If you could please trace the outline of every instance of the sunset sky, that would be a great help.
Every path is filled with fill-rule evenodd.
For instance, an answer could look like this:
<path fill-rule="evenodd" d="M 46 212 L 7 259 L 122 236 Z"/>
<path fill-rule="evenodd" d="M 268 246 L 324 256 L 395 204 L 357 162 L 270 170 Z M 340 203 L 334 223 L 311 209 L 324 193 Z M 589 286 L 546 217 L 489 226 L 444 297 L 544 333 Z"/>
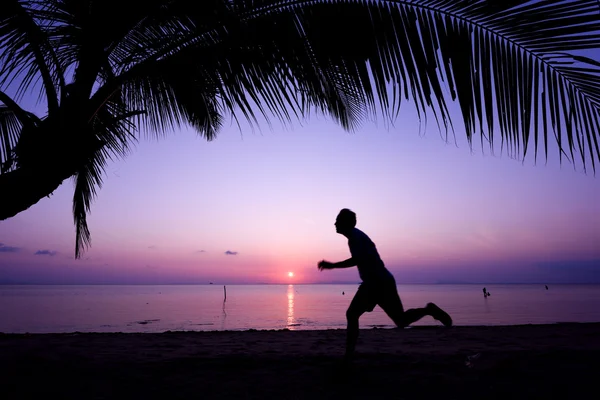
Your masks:
<path fill-rule="evenodd" d="M 93 245 L 80 260 L 73 259 L 75 236 L 71 213 L 72 181 L 68 180 L 49 198 L 45 198 L 28 210 L 0 224 L 0 283 L 265 283 L 358 282 L 357 269 L 317 272 L 316 263 L 323 258 L 336 262 L 349 257 L 346 238 L 335 233 L 334 222 L 338 210 L 347 206 L 358 214 L 358 226 L 377 244 L 381 257 L 400 283 L 475 282 L 600 282 L 600 178 L 567 162 L 560 164 L 554 151 L 547 162 L 529 156 L 524 163 L 500 153 L 493 155 L 477 141 L 471 152 L 461 129 L 446 143 L 433 122 L 420 130 L 414 110 L 406 106 L 393 128 L 366 122 L 354 133 L 347 133 L 325 117 L 313 117 L 288 129 L 275 122 L 270 130 L 265 124 L 260 131 L 227 123 L 216 140 L 208 142 L 185 128 L 163 139 L 142 139 L 128 158 L 111 163 L 89 219 Z"/>
<path fill-rule="evenodd" d="M 600 170 L 584 172 L 581 163 L 559 162 L 555 143 L 551 142 L 547 164 L 541 152 L 535 164 L 532 152 L 523 162 L 510 157 L 498 147 L 494 154 L 477 139 L 470 149 L 456 104 L 450 106 L 455 126 L 455 137 L 450 133 L 447 141 L 432 119 L 421 125 L 414 108 L 406 101 L 394 126 L 366 121 L 354 133 L 348 133 L 326 117 L 314 115 L 287 128 L 275 120 L 256 129 L 227 120 L 215 141 L 208 142 L 186 127 L 160 139 L 145 134 L 126 159 L 111 162 L 88 221 L 92 236 L 92 246 L 79 261 L 74 259 L 75 230 L 72 217 L 73 181 L 68 180 L 51 196 L 7 221 L 0 221 L 0 283 L 262 283 L 358 282 L 356 268 L 321 272 L 315 267 L 319 260 L 339 261 L 350 257 L 345 237 L 336 234 L 333 223 L 340 208 L 349 208 L 357 212 L 358 226 L 375 242 L 384 262 L 400 283 L 474 282 L 600 282 Z M 43 104 L 36 104 L 37 92 L 20 105 L 43 116 Z M 585 55 L 600 60 L 596 51 Z"/>

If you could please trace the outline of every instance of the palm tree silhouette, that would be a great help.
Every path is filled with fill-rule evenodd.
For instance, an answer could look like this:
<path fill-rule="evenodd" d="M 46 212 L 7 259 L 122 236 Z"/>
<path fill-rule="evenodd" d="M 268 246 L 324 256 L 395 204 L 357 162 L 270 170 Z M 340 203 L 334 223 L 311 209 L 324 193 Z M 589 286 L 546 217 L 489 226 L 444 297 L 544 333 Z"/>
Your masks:
<path fill-rule="evenodd" d="M 328 0 L 118 0 L 3 0 L 0 14 L 0 220 L 16 215 L 52 193 L 66 178 L 74 178 L 73 214 L 76 227 L 76 258 L 91 242 L 85 216 L 102 182 L 103 171 L 111 158 L 125 156 L 142 133 L 165 134 L 187 123 L 208 140 L 214 139 L 224 118 L 244 119 L 255 125 L 260 118 L 275 118 L 288 124 L 313 112 L 327 113 L 349 131 L 366 118 L 376 117 L 393 122 L 404 99 L 411 99 L 421 120 L 433 115 L 441 131 L 453 130 L 448 101 L 458 101 L 468 142 L 477 134 L 493 148 L 496 137 L 512 156 L 524 157 L 531 146 L 537 159 L 538 150 L 547 156 L 549 138 L 557 143 L 560 156 L 594 167 L 600 158 L 599 140 L 600 63 L 584 56 L 586 50 L 600 48 L 600 7 L 597 0 L 557 0 L 532 2 L 528 0 L 358 0 L 341 2 Z M 35 91 L 45 102 L 45 116 L 36 115 L 20 106 L 25 95 Z"/>

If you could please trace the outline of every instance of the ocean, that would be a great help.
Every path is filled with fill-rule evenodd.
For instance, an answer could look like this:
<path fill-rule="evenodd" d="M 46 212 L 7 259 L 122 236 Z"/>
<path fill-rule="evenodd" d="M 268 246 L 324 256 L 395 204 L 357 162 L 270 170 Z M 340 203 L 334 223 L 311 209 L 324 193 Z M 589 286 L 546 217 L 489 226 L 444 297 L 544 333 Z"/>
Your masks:
<path fill-rule="evenodd" d="M 358 284 L 297 284 L 293 285 L 226 285 L 226 300 L 223 285 L 0 285 L 0 333 L 126 332 L 207 331 L 236 330 L 264 330 L 285 329 L 296 330 L 345 329 L 345 312 L 358 287 Z M 600 285 L 550 285 L 547 290 L 543 284 L 531 284 L 486 285 L 490 297 L 483 297 L 482 285 L 412 285 L 397 285 L 405 309 L 424 306 L 428 302 L 434 302 L 451 314 L 455 325 L 508 325 L 577 322 L 600 322 Z M 359 323 L 362 329 L 377 327 L 392 328 L 394 323 L 377 307 L 373 312 L 364 314 Z M 440 323 L 426 316 L 412 326 L 435 325 Z"/>

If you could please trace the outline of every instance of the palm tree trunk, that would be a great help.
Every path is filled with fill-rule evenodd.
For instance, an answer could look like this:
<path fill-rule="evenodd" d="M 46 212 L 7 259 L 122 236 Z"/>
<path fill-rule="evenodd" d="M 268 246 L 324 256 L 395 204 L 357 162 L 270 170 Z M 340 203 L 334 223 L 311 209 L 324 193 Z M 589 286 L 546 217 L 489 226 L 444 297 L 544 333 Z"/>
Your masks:
<path fill-rule="evenodd" d="M 41 199 L 52 194 L 62 183 L 66 179 L 74 174 L 71 172 L 65 172 L 67 168 L 54 168 L 46 166 L 41 166 L 37 168 L 19 168 L 13 171 L 0 175 L 0 220 L 4 220 L 10 218 L 36 204 Z"/>

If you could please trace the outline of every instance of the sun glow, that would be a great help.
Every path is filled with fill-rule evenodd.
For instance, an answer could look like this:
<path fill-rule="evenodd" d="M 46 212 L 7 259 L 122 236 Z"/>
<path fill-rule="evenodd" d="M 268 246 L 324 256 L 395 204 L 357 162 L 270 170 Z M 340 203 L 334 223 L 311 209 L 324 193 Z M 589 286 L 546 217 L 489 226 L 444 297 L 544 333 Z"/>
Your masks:
<path fill-rule="evenodd" d="M 292 272 L 288 272 L 288 277 L 290 277 L 290 278 L 294 276 L 294 273 Z"/>

